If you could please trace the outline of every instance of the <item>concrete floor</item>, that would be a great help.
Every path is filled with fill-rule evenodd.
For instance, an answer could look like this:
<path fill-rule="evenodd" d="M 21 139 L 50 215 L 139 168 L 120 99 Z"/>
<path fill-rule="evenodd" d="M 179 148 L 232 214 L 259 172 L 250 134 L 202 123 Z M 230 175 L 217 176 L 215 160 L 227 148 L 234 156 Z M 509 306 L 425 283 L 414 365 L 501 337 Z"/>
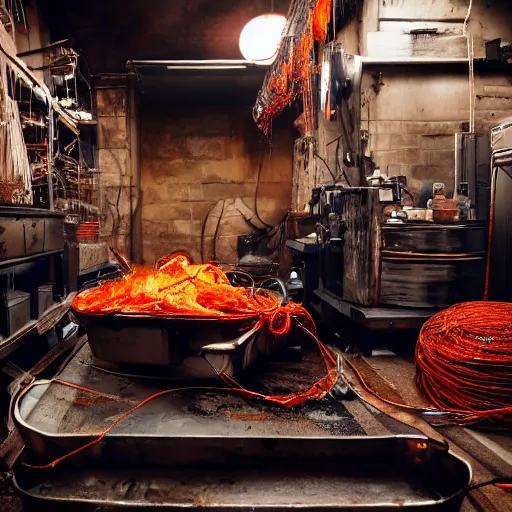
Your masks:
<path fill-rule="evenodd" d="M 487 430 L 481 430 L 451 426 L 438 428 L 439 432 L 447 439 L 452 449 L 469 462 L 472 466 L 474 483 L 483 482 L 498 476 L 512 476 L 512 432 L 508 431 L 495 432 Z M 389 387 L 389 391 L 398 395 L 409 405 L 420 407 L 424 407 L 429 405 L 421 394 L 415 382 L 415 368 L 412 355 L 406 349 L 405 354 L 399 355 L 393 352 L 383 352 L 387 354 L 363 358 L 368 365 L 375 370 L 377 379 L 381 379 L 383 388 Z M 512 493 L 492 486 L 488 486 L 472 493 L 472 500 L 466 499 L 462 510 L 473 510 L 480 509 L 486 511 L 507 512 L 512 511 Z M 379 386 L 378 382 L 374 385 Z"/>

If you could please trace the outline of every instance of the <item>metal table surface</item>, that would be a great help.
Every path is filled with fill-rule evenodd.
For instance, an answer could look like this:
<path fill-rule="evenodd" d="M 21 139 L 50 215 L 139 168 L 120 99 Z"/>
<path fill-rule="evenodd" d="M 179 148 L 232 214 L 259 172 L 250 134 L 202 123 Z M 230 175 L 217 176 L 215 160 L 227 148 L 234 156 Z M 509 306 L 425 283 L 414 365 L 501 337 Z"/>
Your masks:
<path fill-rule="evenodd" d="M 429 308 L 387 308 L 359 306 L 343 300 L 329 291 L 324 289 L 319 289 L 314 292 L 320 300 L 328 304 L 342 314 L 365 328 L 377 330 L 384 329 L 420 329 L 424 322 L 439 311 L 439 309 Z"/>
<path fill-rule="evenodd" d="M 367 437 L 364 430 L 340 401 L 331 396 L 293 408 L 286 408 L 229 394 L 218 389 L 206 390 L 197 389 L 160 397 L 130 415 L 107 435 L 100 444 L 71 457 L 55 468 L 28 469 L 21 464 L 14 471 L 15 481 L 26 511 L 109 510 L 208 510 L 239 511 L 253 509 L 268 511 L 296 509 L 319 510 L 353 510 L 358 507 L 386 510 L 402 507 L 409 510 L 456 510 L 462 498 L 461 492 L 471 477 L 468 465 L 410 427 L 405 434 L 385 437 Z M 17 426 L 27 445 L 28 463 L 43 464 L 84 445 L 137 403 L 156 392 L 176 385 L 171 382 L 123 377 L 96 369 L 89 347 L 85 344 L 59 375 L 60 379 L 107 394 L 116 395 L 117 399 L 94 396 L 81 390 L 43 381 L 28 391 L 19 403 Z M 316 353 L 306 353 L 303 362 L 268 362 L 247 375 L 244 384 L 247 388 L 267 394 L 289 394 L 305 390 L 323 374 L 321 359 Z M 405 426 L 397 423 L 397 433 L 403 434 Z M 420 464 L 417 451 L 425 450 Z"/>
<path fill-rule="evenodd" d="M 316 238 L 307 238 L 292 239 L 286 240 L 286 247 L 289 249 L 298 253 L 310 255 L 319 255 L 320 246 L 317 242 Z"/>
<path fill-rule="evenodd" d="M 364 431 L 340 402 L 327 398 L 321 401 L 290 409 L 266 404 L 260 401 L 250 402 L 239 396 L 219 391 L 188 391 L 154 400 L 119 424 L 111 433 L 132 435 L 142 432 L 146 435 L 181 435 L 184 431 L 189 436 L 212 435 L 237 436 L 288 436 L 303 435 L 318 436 L 341 435 L 345 436 L 364 435 Z M 117 416 L 124 413 L 137 403 L 157 392 L 175 387 L 177 383 L 169 381 L 133 379 L 106 372 L 94 367 L 90 347 L 86 344 L 58 377 L 65 381 L 119 397 L 124 401 L 108 400 L 95 400 L 93 395 L 54 383 L 47 389 L 43 386 L 24 398 L 20 412 L 26 423 L 50 434 L 98 434 L 112 423 Z M 319 357 L 314 353 L 307 353 L 302 363 L 283 362 L 269 363 L 266 368 L 261 368 L 243 383 L 249 389 L 271 394 L 287 394 L 305 390 L 323 375 L 324 370 Z M 218 382 L 205 382 L 206 386 L 218 385 Z"/>

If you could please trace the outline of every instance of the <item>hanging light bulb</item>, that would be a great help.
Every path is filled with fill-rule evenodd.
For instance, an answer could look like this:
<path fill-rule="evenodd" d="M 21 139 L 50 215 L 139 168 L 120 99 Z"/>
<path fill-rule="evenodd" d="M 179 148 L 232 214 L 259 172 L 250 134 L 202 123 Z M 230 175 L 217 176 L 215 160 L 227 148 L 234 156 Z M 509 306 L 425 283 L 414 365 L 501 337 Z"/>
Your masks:
<path fill-rule="evenodd" d="M 240 50 L 245 59 L 249 61 L 254 61 L 263 65 L 271 64 L 275 58 L 286 22 L 286 17 L 279 14 L 269 13 L 257 17 L 248 22 L 241 32 L 239 44 Z"/>

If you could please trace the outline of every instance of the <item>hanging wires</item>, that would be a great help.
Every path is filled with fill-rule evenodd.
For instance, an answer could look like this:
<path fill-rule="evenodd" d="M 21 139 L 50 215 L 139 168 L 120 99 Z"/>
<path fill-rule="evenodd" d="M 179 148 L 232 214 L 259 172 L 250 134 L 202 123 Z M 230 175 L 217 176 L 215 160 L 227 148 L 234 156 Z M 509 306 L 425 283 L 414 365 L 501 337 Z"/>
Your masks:
<path fill-rule="evenodd" d="M 0 54 L 0 93 L 3 105 L 0 126 L 0 137 L 2 148 L 2 167 L 0 171 L 0 179 L 4 183 L 3 188 L 9 189 L 2 193 L 2 200 L 9 202 L 32 203 L 32 172 L 23 133 L 23 129 L 17 100 L 13 96 L 16 90 L 17 78 L 14 72 L 8 73 L 10 69 L 4 54 Z"/>
<path fill-rule="evenodd" d="M 313 136 L 315 126 L 312 83 L 314 40 L 321 41 L 325 40 L 327 28 L 330 18 L 330 0 L 292 0 L 288 13 L 287 22 L 275 60 L 271 68 L 267 73 L 253 110 L 253 117 L 258 127 L 263 131 L 265 135 L 269 136 L 273 119 L 279 115 L 288 104 L 302 96 L 305 130 L 307 136 Z"/>
<path fill-rule="evenodd" d="M 265 222 L 261 217 L 258 210 L 258 199 L 259 191 L 261 176 L 263 169 L 264 160 L 265 156 L 263 152 L 258 166 L 258 167 L 254 197 L 254 213 L 257 219 L 265 228 L 269 229 L 273 229 L 273 226 Z M 269 158 L 269 166 L 273 165 L 272 164 L 272 145 L 270 145 Z"/>
<path fill-rule="evenodd" d="M 466 38 L 467 42 L 467 47 L 469 67 L 469 132 L 474 134 L 475 128 L 475 108 L 476 104 L 475 85 L 474 56 L 474 42 L 472 33 L 468 29 L 473 4 L 473 0 L 469 0 L 468 10 L 463 24 L 463 34 Z"/>

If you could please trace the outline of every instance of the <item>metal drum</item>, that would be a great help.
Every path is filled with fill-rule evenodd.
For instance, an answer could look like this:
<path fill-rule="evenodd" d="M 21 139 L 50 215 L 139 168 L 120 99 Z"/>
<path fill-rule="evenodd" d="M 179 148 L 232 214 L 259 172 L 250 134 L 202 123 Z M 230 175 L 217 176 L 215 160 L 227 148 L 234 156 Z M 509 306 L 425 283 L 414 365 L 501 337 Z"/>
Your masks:
<path fill-rule="evenodd" d="M 468 221 L 464 223 L 441 224 L 433 223 L 410 223 L 398 225 L 387 225 L 382 227 L 382 239 L 379 300 L 380 305 L 411 307 L 442 308 L 464 301 L 481 300 L 483 296 L 485 273 L 487 238 L 487 224 L 483 222 Z"/>

